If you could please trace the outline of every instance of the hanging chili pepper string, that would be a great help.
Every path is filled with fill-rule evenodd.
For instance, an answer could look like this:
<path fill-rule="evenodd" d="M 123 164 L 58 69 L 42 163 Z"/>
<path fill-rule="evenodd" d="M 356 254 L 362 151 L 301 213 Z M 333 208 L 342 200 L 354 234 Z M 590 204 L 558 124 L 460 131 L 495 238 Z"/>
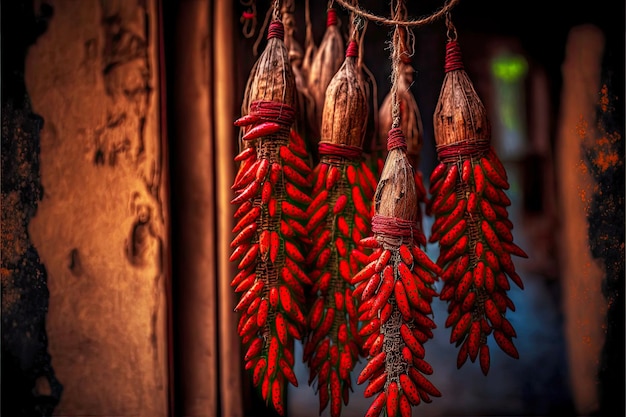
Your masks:
<path fill-rule="evenodd" d="M 245 369 L 252 371 L 252 384 L 259 388 L 263 400 L 279 414 L 284 416 L 286 384 L 299 385 L 294 370 L 294 341 L 302 339 L 306 325 L 304 288 L 312 283 L 302 268 L 303 255 L 307 238 L 303 223 L 306 218 L 305 207 L 312 202 L 306 191 L 311 186 L 306 179 L 311 169 L 302 155 L 302 143 L 294 136 L 292 128 L 296 112 L 295 79 L 292 73 L 283 37 L 285 33 L 281 20 L 274 20 L 270 25 L 265 49 L 255 64 L 249 78 L 241 117 L 233 123 L 247 132 L 241 138 L 247 146 L 234 158 L 241 165 L 232 187 L 236 194 L 231 203 L 239 206 L 234 217 L 239 219 L 233 230 L 235 236 L 231 243 L 233 250 L 230 261 L 237 262 L 238 273 L 230 283 L 241 296 L 234 310 L 240 314 L 238 330 L 243 345 L 247 345 Z"/>
<path fill-rule="evenodd" d="M 347 405 L 352 387 L 351 373 L 361 353 L 362 342 L 358 332 L 357 300 L 353 296 L 352 275 L 364 262 L 367 256 L 358 245 L 362 236 L 370 232 L 371 200 L 375 184 L 370 183 L 368 173 L 362 165 L 362 145 L 367 113 L 367 96 L 357 72 L 358 46 L 354 39 L 348 42 L 343 63 L 330 80 L 325 92 L 321 122 L 321 139 L 318 144 L 319 162 L 313 170 L 313 201 L 307 209 L 307 231 L 315 240 L 305 259 L 313 282 L 308 334 L 303 347 L 303 359 L 309 367 L 309 383 L 317 385 L 320 414 L 330 405 L 330 417 L 340 417 L 342 405 Z"/>
<path fill-rule="evenodd" d="M 431 201 L 428 208 L 435 217 L 429 242 L 438 242 L 440 251 L 437 263 L 442 269 L 443 286 L 439 298 L 448 303 L 448 315 L 444 327 L 451 328 L 450 341 L 458 346 L 457 367 L 461 367 L 469 358 L 472 363 L 478 359 L 482 372 L 487 375 L 490 365 L 490 350 L 487 339 L 491 334 L 499 347 L 511 357 L 518 358 L 519 354 L 513 340 L 518 334 L 505 316 L 507 310 L 515 311 L 515 306 L 507 294 L 510 287 L 509 279 L 523 290 L 523 282 L 516 272 L 511 255 L 527 257 L 524 251 L 513 243 L 512 223 L 508 218 L 507 206 L 512 203 L 503 191 L 509 188 L 506 172 L 491 144 L 491 130 L 486 110 L 464 69 L 455 29 L 448 13 L 446 16 L 448 41 L 446 45 L 445 76 L 433 119 L 439 164 L 431 174 Z"/>

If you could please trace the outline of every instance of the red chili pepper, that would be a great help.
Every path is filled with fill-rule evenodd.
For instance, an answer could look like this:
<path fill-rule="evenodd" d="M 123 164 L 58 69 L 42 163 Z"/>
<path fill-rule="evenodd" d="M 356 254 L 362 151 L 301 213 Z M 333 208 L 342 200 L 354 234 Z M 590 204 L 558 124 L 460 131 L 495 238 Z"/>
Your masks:
<path fill-rule="evenodd" d="M 386 352 L 383 351 L 374 357 L 369 360 L 362 370 L 357 379 L 357 384 L 360 385 L 372 376 L 377 370 L 381 368 L 385 361 L 386 356 Z"/>
<path fill-rule="evenodd" d="M 247 141 L 257 139 L 263 137 L 272 135 L 276 133 L 281 129 L 281 125 L 273 122 L 263 122 L 251 128 L 247 133 L 243 135 L 242 140 Z"/>

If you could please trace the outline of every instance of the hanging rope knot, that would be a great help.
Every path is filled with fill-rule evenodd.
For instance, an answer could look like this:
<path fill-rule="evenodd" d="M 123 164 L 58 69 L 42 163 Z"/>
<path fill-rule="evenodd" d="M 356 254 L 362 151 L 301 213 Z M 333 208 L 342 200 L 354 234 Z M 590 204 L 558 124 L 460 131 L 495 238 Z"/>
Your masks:
<path fill-rule="evenodd" d="M 446 45 L 446 55 L 445 59 L 444 72 L 446 73 L 451 71 L 464 69 L 464 65 L 463 65 L 460 47 L 457 40 L 449 40 Z"/>
<path fill-rule="evenodd" d="M 337 25 L 337 19 L 336 10 L 332 8 L 331 8 L 327 10 L 327 27 Z"/>
<path fill-rule="evenodd" d="M 415 236 L 419 231 L 419 224 L 415 221 L 408 220 L 400 218 L 384 216 L 376 214 L 372 217 L 371 224 L 372 233 L 385 235 L 396 238 L 403 238 Z"/>
<path fill-rule="evenodd" d="M 276 38 L 280 39 L 282 42 L 284 39 L 284 26 L 282 22 L 277 20 L 273 20 L 269 25 L 267 39 Z"/>
<path fill-rule="evenodd" d="M 347 48 L 346 49 L 346 57 L 358 57 L 358 46 L 356 41 L 350 41 Z"/>
<path fill-rule="evenodd" d="M 255 116 L 260 120 L 267 122 L 273 122 L 278 123 L 287 127 L 291 127 L 295 119 L 295 109 L 287 104 L 280 102 L 264 100 L 258 100 L 251 103 L 249 114 Z"/>
<path fill-rule="evenodd" d="M 407 146 L 406 139 L 403 132 L 401 128 L 391 128 L 388 134 L 387 145 L 387 150 L 390 151 L 393 149 L 400 148 L 406 152 Z"/>
<path fill-rule="evenodd" d="M 255 17 L 255 13 L 251 11 L 244 11 L 242 14 L 242 19 L 247 20 L 254 19 Z"/>
<path fill-rule="evenodd" d="M 324 141 L 320 141 L 318 145 L 318 151 L 320 155 L 336 156 L 341 157 L 348 159 L 353 160 L 360 158 L 362 154 L 362 148 L 355 146 L 340 144 Z"/>

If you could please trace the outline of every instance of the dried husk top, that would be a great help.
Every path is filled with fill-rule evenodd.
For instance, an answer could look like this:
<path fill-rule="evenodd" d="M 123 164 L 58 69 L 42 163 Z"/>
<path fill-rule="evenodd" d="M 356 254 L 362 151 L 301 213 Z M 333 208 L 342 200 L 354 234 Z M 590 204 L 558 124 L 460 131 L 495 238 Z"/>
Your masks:
<path fill-rule="evenodd" d="M 407 146 L 407 155 L 411 163 L 415 168 L 419 166 L 420 156 L 423 143 L 423 128 L 421 114 L 414 96 L 410 90 L 413 79 L 414 69 L 409 63 L 400 62 L 398 72 L 398 83 L 397 96 L 400 108 L 400 127 L 405 135 Z M 384 99 L 379 112 L 379 127 L 378 134 L 379 142 L 377 151 L 380 151 L 385 144 L 386 139 L 393 122 L 392 107 L 393 97 L 391 91 Z"/>
<path fill-rule="evenodd" d="M 296 27 L 296 21 L 292 12 L 286 9 L 285 3 L 283 6 L 282 18 L 285 28 L 285 38 L 284 42 L 288 52 L 289 59 L 294 76 L 295 81 L 297 110 L 296 130 L 303 135 L 307 124 L 306 115 L 306 110 L 311 104 L 312 99 L 308 91 L 307 82 L 302 69 L 304 54 L 303 48 L 295 37 Z"/>
<path fill-rule="evenodd" d="M 325 33 L 319 46 L 316 51 L 308 71 L 308 90 L 313 101 L 313 105 L 308 111 L 309 122 L 314 135 L 317 140 L 319 135 L 324 104 L 326 89 L 331 80 L 344 61 L 344 40 L 337 24 L 332 24 L 327 26 Z M 332 9 L 327 13 L 335 13 Z"/>
<path fill-rule="evenodd" d="M 326 90 L 321 127 L 321 137 L 324 142 L 354 146 L 362 148 L 365 131 L 367 125 L 368 111 L 367 97 L 363 86 L 360 81 L 357 70 L 357 61 L 356 57 L 347 56 L 342 65 L 331 80 Z"/>
<path fill-rule="evenodd" d="M 396 218 L 412 222 L 418 222 L 418 200 L 415 187 L 414 171 L 408 159 L 405 151 L 401 148 L 396 148 L 389 151 L 382 171 L 374 197 L 375 209 L 376 214 L 382 216 Z"/>
<path fill-rule="evenodd" d="M 290 106 L 296 106 L 295 85 L 295 80 L 290 61 L 288 51 L 283 40 L 279 37 L 270 37 L 267 42 L 266 47 L 256 62 L 250 75 L 251 81 L 249 85 L 248 100 L 248 105 L 253 102 L 259 100 L 281 102 Z"/>
<path fill-rule="evenodd" d="M 489 141 L 491 137 L 491 128 L 485 107 L 475 90 L 474 86 L 465 70 L 461 67 L 446 72 L 436 107 L 433 116 L 435 141 L 437 146 L 442 146 L 464 142 Z M 447 62 L 451 58 L 448 52 L 452 49 L 448 47 L 446 58 Z"/>

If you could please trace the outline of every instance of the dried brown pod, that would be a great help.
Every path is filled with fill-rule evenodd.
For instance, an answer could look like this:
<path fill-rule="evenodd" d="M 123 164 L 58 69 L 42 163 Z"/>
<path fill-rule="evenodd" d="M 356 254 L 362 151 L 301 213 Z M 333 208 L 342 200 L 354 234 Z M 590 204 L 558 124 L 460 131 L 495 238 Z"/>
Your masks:
<path fill-rule="evenodd" d="M 486 109 L 475 89 L 473 83 L 460 63 L 460 49 L 457 56 L 447 60 L 445 65 L 461 65 L 461 68 L 454 70 L 447 70 L 443 82 L 433 118 L 436 146 L 443 146 L 463 142 L 471 142 L 491 140 L 491 128 L 488 118 Z M 448 43 L 447 47 L 458 46 L 455 40 Z"/>
<path fill-rule="evenodd" d="M 289 57 L 289 53 L 281 36 L 276 38 L 268 35 L 268 40 L 265 48 L 259 57 L 252 70 L 249 77 L 249 89 L 245 97 L 248 105 L 257 100 L 261 100 L 281 102 L 290 106 L 295 106 L 296 102 L 295 89 L 295 81 Z M 276 30 L 274 26 L 270 25 L 270 30 Z"/>
<path fill-rule="evenodd" d="M 241 107 L 241 117 L 249 115 L 249 107 L 251 103 L 257 100 L 279 101 L 291 106 L 296 106 L 296 82 L 289 58 L 289 53 L 283 40 L 285 30 L 279 37 L 268 35 L 267 43 L 263 51 L 252 67 L 247 80 Z M 246 133 L 247 127 L 240 129 L 239 148 L 243 149 L 254 145 L 254 140 L 244 141 L 240 138 Z M 270 24 L 270 30 L 274 30 Z"/>
<path fill-rule="evenodd" d="M 357 49 L 356 41 L 349 44 L 345 60 L 326 88 L 321 124 L 321 137 L 324 142 L 358 147 L 362 148 L 368 115 L 368 106 L 366 92 L 360 79 L 355 55 L 357 51 L 351 54 L 351 49 Z"/>
<path fill-rule="evenodd" d="M 327 10 L 327 27 L 321 42 L 314 55 L 308 74 L 308 79 L 307 81 L 309 92 L 313 100 L 313 105 L 307 110 L 311 134 L 315 143 L 319 142 L 322 115 L 324 104 L 326 89 L 331 80 L 344 61 L 344 42 L 343 37 L 339 28 L 339 21 L 335 10 L 331 8 Z"/>
<path fill-rule="evenodd" d="M 397 147 L 391 147 L 391 149 L 387 154 L 386 160 L 379 179 L 378 186 L 374 197 L 375 211 L 378 215 L 390 218 L 396 218 L 411 222 L 418 222 L 418 201 L 414 179 L 414 170 L 407 157 L 406 152 L 406 145 Z M 401 130 L 397 128 L 390 131 L 390 136 Z"/>

